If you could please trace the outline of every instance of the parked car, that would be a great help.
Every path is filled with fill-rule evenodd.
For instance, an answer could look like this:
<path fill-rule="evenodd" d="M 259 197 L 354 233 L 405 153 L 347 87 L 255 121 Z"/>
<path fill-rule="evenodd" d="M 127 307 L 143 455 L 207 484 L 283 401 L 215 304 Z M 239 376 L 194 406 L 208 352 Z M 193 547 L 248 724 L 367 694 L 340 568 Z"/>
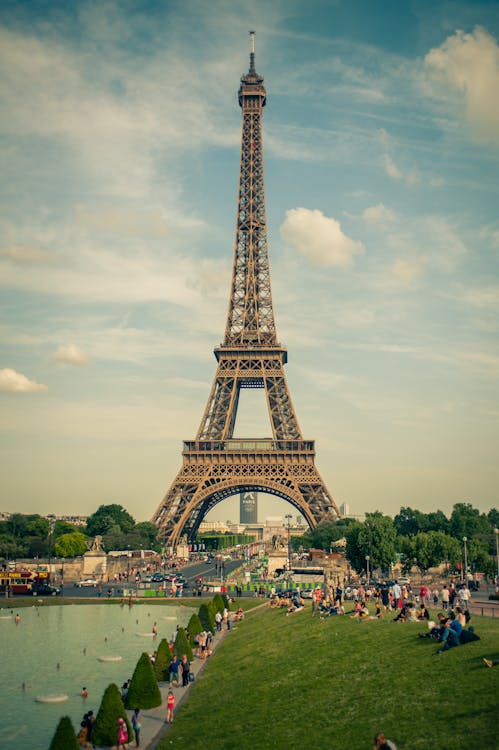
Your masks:
<path fill-rule="evenodd" d="M 152 575 L 150 579 L 152 583 L 160 583 L 164 581 L 166 579 L 165 578 L 162 574 L 158 573 L 156 573 Z"/>
<path fill-rule="evenodd" d="M 98 581 L 96 579 L 92 578 L 88 578 L 80 581 L 75 584 L 78 587 L 94 587 L 98 585 Z"/>
<path fill-rule="evenodd" d="M 52 596 L 56 596 L 61 594 L 61 589 L 55 586 L 48 584 L 40 584 L 36 585 L 33 585 L 32 592 L 32 596 L 42 596 L 40 595 L 48 596 L 48 595 Z"/>

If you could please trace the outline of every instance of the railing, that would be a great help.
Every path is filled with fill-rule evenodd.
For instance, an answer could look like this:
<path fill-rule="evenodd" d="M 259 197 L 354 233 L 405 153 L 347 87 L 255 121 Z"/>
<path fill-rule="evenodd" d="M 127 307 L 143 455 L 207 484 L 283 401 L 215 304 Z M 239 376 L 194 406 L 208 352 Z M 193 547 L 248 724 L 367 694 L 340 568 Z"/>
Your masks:
<path fill-rule="evenodd" d="M 217 452 L 221 451 L 228 452 L 286 452 L 301 453 L 305 452 L 310 453 L 314 453 L 314 441 L 296 440 L 291 440 L 275 441 L 271 439 L 229 439 L 224 441 L 214 440 L 190 441 L 184 441 L 184 452 Z"/>

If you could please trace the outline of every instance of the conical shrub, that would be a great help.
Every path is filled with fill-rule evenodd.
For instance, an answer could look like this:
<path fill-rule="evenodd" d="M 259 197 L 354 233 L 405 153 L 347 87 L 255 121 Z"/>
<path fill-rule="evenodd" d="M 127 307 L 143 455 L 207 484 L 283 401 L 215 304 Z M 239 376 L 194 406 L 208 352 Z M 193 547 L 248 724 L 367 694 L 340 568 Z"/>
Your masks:
<path fill-rule="evenodd" d="M 49 750 L 79 750 L 79 746 L 72 722 L 69 716 L 65 716 L 60 719 L 50 746 Z"/>
<path fill-rule="evenodd" d="M 110 747 L 117 745 L 118 733 L 118 720 L 120 717 L 125 720 L 127 727 L 129 739 L 133 737 L 132 731 L 119 690 L 116 684 L 112 683 L 105 690 L 92 732 L 92 742 L 97 746 L 106 746 Z"/>
<path fill-rule="evenodd" d="M 161 705 L 162 700 L 155 673 L 148 654 L 145 651 L 140 657 L 135 668 L 127 694 L 126 699 L 127 707 L 132 709 L 136 708 L 147 709 Z"/>
<path fill-rule="evenodd" d="M 199 613 L 199 618 L 204 629 L 214 631 L 215 625 L 214 617 L 213 613 L 208 604 L 204 603 L 200 606 Z"/>
<path fill-rule="evenodd" d="M 224 608 L 225 606 L 229 612 L 230 610 L 230 602 L 229 598 L 226 593 L 221 594 L 221 596 L 224 604 Z"/>
<path fill-rule="evenodd" d="M 180 660 L 184 654 L 188 657 L 189 661 L 191 661 L 193 656 L 191 646 L 189 642 L 184 628 L 179 627 L 177 633 L 174 645 L 174 650 Z"/>
<path fill-rule="evenodd" d="M 217 612 L 223 613 L 223 611 L 226 605 L 224 602 L 223 596 L 219 593 L 216 593 L 213 598 L 213 602 Z"/>
<path fill-rule="evenodd" d="M 203 626 L 200 619 L 198 614 L 194 613 L 191 617 L 187 626 L 187 632 L 189 639 L 190 644 L 193 645 L 195 642 L 195 636 L 203 631 Z"/>
<path fill-rule="evenodd" d="M 157 681 L 165 681 L 167 678 L 168 667 L 171 660 L 171 653 L 167 639 L 162 639 L 158 647 L 153 668 Z"/>

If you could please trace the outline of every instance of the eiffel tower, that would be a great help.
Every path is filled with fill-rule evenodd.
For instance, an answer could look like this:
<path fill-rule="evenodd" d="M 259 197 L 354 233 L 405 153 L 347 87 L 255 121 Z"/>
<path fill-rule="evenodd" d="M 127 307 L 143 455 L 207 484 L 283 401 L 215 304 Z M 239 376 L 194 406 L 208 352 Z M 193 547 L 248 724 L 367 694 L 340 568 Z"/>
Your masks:
<path fill-rule="evenodd" d="M 238 97 L 242 112 L 242 137 L 236 238 L 229 305 L 224 342 L 214 350 L 217 368 L 211 391 L 195 440 L 183 442 L 182 466 L 152 519 L 166 545 L 175 548 L 183 535 L 193 540 L 202 520 L 217 503 L 240 492 L 260 491 L 275 495 L 287 501 L 301 513 L 312 528 L 321 521 L 338 519 L 342 515 L 314 464 L 315 450 L 313 441 L 303 439 L 286 381 L 284 367 L 287 361 L 287 350 L 277 340 L 272 300 L 267 240 L 262 132 L 262 112 L 267 100 L 262 78 L 255 70 L 254 32 L 250 32 L 250 63 L 248 73 L 242 77 Z M 267 439 L 237 439 L 233 437 L 241 388 L 264 389 L 273 435 Z"/>

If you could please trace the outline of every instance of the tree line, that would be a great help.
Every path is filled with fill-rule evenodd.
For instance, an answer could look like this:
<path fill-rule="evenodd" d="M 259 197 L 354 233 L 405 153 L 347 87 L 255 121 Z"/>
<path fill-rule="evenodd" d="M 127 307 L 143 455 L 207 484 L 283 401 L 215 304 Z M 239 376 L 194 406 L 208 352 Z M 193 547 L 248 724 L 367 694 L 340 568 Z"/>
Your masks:
<path fill-rule="evenodd" d="M 0 557 L 6 560 L 20 558 L 46 558 L 50 556 L 69 558 L 84 554 L 87 550 L 89 541 L 97 535 L 102 535 L 102 545 L 104 550 L 148 549 L 159 550 L 156 526 L 149 522 L 137 522 L 120 504 L 100 505 L 100 507 L 87 519 L 86 527 L 76 526 L 64 520 L 58 520 L 51 524 L 50 520 L 37 514 L 25 514 L 15 513 L 0 523 Z"/>
<path fill-rule="evenodd" d="M 405 506 L 393 519 L 379 512 L 367 513 L 363 522 L 350 518 L 320 524 L 300 537 L 290 539 L 294 549 L 311 548 L 333 551 L 340 539 L 346 539 L 346 557 L 353 569 L 359 574 L 366 572 L 368 556 L 370 571 L 379 571 L 385 575 L 394 563 L 400 562 L 405 573 L 415 566 L 423 573 L 430 568 L 445 564 L 455 572 L 463 561 L 464 541 L 465 536 L 469 573 L 478 572 L 493 576 L 497 570 L 495 529 L 499 527 L 499 512 L 492 508 L 486 515 L 468 503 L 456 503 L 449 518 L 440 510 L 428 514 Z"/>

